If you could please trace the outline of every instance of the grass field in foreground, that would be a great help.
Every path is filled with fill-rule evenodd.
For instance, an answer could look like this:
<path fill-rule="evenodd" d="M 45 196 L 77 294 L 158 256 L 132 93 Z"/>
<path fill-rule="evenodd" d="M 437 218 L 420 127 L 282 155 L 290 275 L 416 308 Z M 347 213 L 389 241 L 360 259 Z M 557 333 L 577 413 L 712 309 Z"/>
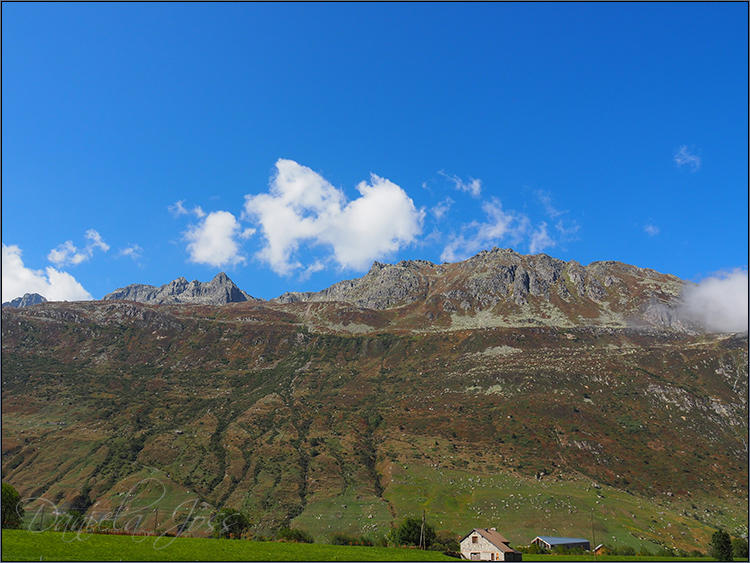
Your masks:
<path fill-rule="evenodd" d="M 81 536 L 52 532 L 33 532 L 5 529 L 2 533 L 2 561 L 250 561 L 457 561 L 438 552 L 409 549 L 303 544 L 193 538 L 161 538 L 150 536 L 115 536 L 101 535 Z M 599 556 L 597 561 L 714 561 L 710 558 L 694 558 Z M 595 561 L 594 556 L 536 555 L 524 554 L 524 561 Z"/>
<path fill-rule="evenodd" d="M 458 561 L 439 552 L 408 549 L 304 544 L 192 538 L 173 538 L 146 536 L 81 535 L 80 541 L 75 534 L 52 532 L 34 532 L 15 530 L 2 530 L 2 561 L 9 561 L 69 561 L 400 561 Z"/>

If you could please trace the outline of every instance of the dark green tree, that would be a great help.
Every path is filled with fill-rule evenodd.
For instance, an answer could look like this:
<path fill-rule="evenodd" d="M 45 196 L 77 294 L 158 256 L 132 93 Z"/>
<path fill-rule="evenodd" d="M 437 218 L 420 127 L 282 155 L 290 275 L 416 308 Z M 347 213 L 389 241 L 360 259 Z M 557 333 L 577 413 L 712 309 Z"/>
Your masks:
<path fill-rule="evenodd" d="M 733 561 L 733 548 L 731 539 L 728 533 L 720 529 L 712 535 L 712 538 L 709 547 L 709 556 L 710 556 L 720 561 Z"/>
<path fill-rule="evenodd" d="M 241 535 L 250 528 L 250 522 L 248 516 L 238 510 L 230 508 L 222 508 L 214 517 L 213 521 L 214 537 L 218 538 L 233 539 L 240 539 Z"/>
<path fill-rule="evenodd" d="M 12 485 L 6 483 L 2 483 L 1 503 L 2 517 L 1 527 L 5 529 L 21 529 L 23 521 L 24 511 L 21 505 L 20 495 Z"/>
<path fill-rule="evenodd" d="M 748 559 L 749 554 L 748 543 L 747 539 L 741 538 L 732 539 L 733 554 L 734 558 L 743 559 Z"/>
<path fill-rule="evenodd" d="M 422 526 L 422 519 L 413 517 L 407 517 L 393 533 L 392 540 L 397 545 L 408 545 L 419 546 Z M 436 538 L 436 534 L 433 526 L 425 522 L 424 535 L 424 539 L 423 543 L 425 548 L 429 548 Z"/>

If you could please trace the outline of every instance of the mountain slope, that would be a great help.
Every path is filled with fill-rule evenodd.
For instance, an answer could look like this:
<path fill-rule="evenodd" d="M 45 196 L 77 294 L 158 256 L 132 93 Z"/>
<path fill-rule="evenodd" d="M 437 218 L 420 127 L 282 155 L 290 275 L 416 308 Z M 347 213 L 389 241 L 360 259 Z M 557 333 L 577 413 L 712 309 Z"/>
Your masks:
<path fill-rule="evenodd" d="M 316 294 L 269 302 L 256 300 L 220 305 L 162 304 L 116 301 L 53 303 L 2 310 L 2 472 L 24 497 L 44 497 L 64 508 L 73 506 L 97 516 L 116 509 L 139 479 L 158 479 L 173 502 L 197 498 L 203 511 L 227 505 L 249 512 L 255 532 L 264 533 L 290 523 L 307 528 L 323 542 L 333 531 L 382 534 L 396 518 L 425 511 L 438 528 L 460 533 L 479 525 L 512 531 L 514 542 L 522 545 L 540 533 L 586 537 L 594 507 L 597 533 L 637 546 L 638 542 L 704 550 L 713 527 L 721 526 L 738 536 L 747 531 L 748 335 L 712 335 L 650 320 L 645 312 L 658 305 L 671 315 L 679 300 L 679 279 L 617 263 L 597 263 L 586 266 L 494 251 L 458 264 L 436 266 L 426 262 L 375 265 L 368 275 Z"/>

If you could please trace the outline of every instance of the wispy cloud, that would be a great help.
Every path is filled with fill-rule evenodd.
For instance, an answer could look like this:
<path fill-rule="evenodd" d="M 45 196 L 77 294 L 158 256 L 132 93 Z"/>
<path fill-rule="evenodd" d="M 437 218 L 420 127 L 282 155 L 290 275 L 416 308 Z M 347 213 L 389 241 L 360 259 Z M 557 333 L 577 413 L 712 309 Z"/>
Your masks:
<path fill-rule="evenodd" d="M 473 221 L 461 227 L 459 234 L 451 236 L 441 255 L 441 260 L 451 262 L 465 259 L 479 251 L 493 245 L 506 240 L 512 243 L 519 243 L 529 229 L 530 221 L 526 214 L 503 210 L 501 201 L 494 197 L 482 204 L 482 208 L 486 216 L 487 221 L 481 222 Z"/>
<path fill-rule="evenodd" d="M 438 220 L 447 214 L 451 207 L 454 202 L 449 196 L 445 199 L 432 208 L 431 207 L 430 211 L 434 216 Z"/>
<path fill-rule="evenodd" d="M 255 233 L 254 229 L 243 229 L 233 214 L 226 211 L 218 211 L 203 215 L 199 225 L 192 225 L 184 235 L 186 240 L 190 242 L 187 247 L 190 262 L 217 267 L 232 266 L 246 262 L 246 257 L 241 253 L 239 239 L 247 239 Z"/>
<path fill-rule="evenodd" d="M 133 244 L 129 246 L 120 250 L 117 255 L 119 257 L 129 257 L 134 260 L 138 260 L 142 256 L 143 250 L 138 244 Z"/>
<path fill-rule="evenodd" d="M 748 330 L 748 273 L 746 269 L 736 269 L 730 272 L 722 272 L 702 280 L 699 284 L 687 286 L 683 292 L 684 307 L 682 311 L 685 316 L 701 323 L 710 332 L 740 332 Z"/>
<path fill-rule="evenodd" d="M 534 194 L 537 199 L 542 205 L 544 207 L 545 213 L 547 216 L 553 219 L 564 214 L 568 211 L 560 211 L 556 209 L 553 205 L 553 200 L 550 193 L 542 190 L 535 190 Z"/>
<path fill-rule="evenodd" d="M 697 154 L 693 154 L 692 150 L 685 145 L 684 145 L 675 150 L 674 161 L 680 169 L 684 166 L 686 166 L 694 172 L 700 168 L 701 164 L 701 159 Z"/>
<path fill-rule="evenodd" d="M 555 247 L 557 245 L 557 241 L 553 240 L 549 235 L 547 229 L 547 224 L 543 222 L 532 232 L 529 250 L 531 254 L 535 254 L 541 252 L 546 249 Z"/>
<path fill-rule="evenodd" d="M 482 184 L 481 180 L 469 177 L 468 183 L 464 181 L 455 175 L 449 175 L 442 171 L 437 172 L 453 183 L 456 190 L 462 191 L 468 193 L 473 197 L 477 198 L 480 197 L 482 190 Z"/>
<path fill-rule="evenodd" d="M 89 229 L 86 233 L 85 238 L 89 241 L 84 248 L 80 250 L 69 240 L 61 244 L 56 248 L 50 251 L 47 257 L 52 263 L 58 266 L 71 265 L 77 265 L 90 259 L 97 248 L 105 252 L 109 250 L 109 245 L 104 242 L 100 234 L 95 229 Z"/>
<path fill-rule="evenodd" d="M 188 209 L 184 207 L 185 200 L 179 200 L 172 205 L 168 207 L 169 212 L 175 217 L 178 217 L 182 215 L 193 214 L 198 218 L 202 218 L 206 216 L 206 214 L 199 205 L 194 206 L 192 210 L 188 210 Z"/>
<path fill-rule="evenodd" d="M 21 257 L 23 251 L 16 245 L 8 245 L 2 243 L 2 301 L 5 302 L 22 296 L 26 293 L 38 293 L 50 301 L 65 301 L 88 300 L 94 299 L 71 274 L 48 267 L 44 270 L 33 270 L 25 266 Z"/>
<path fill-rule="evenodd" d="M 647 224 L 646 226 L 645 224 L 644 230 L 648 235 L 652 237 L 658 235 L 660 231 L 659 227 L 655 225 L 651 224 Z"/>
<path fill-rule="evenodd" d="M 343 191 L 336 188 L 316 172 L 291 160 L 279 159 L 276 164 L 277 172 L 271 180 L 269 193 L 246 196 L 244 219 L 256 221 L 266 242 L 256 256 L 262 261 L 268 263 L 277 274 L 286 275 L 301 270 L 311 273 L 320 267 L 302 264 L 298 251 L 302 244 L 328 249 L 328 255 L 318 263 L 333 262 L 344 268 L 363 270 L 369 267 L 373 261 L 392 254 L 415 241 L 422 229 L 425 212 L 417 209 L 404 190 L 388 180 L 372 174 L 369 182 L 361 182 L 355 187 L 361 196 L 349 202 Z"/>

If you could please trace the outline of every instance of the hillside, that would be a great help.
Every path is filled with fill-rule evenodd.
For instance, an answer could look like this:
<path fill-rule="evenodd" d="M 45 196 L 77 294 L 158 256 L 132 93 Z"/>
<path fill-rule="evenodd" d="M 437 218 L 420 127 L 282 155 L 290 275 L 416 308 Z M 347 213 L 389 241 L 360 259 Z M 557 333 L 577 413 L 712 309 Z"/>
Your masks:
<path fill-rule="evenodd" d="M 436 266 L 425 261 L 375 266 L 364 278 L 342 283 L 319 294 L 287 294 L 274 302 L 248 301 L 219 306 L 111 301 L 43 304 L 23 309 L 5 307 L 2 312 L 3 476 L 25 496 L 38 496 L 98 513 L 113 509 L 138 478 L 158 477 L 174 503 L 198 496 L 204 510 L 226 505 L 249 511 L 259 533 L 292 522 L 320 537 L 335 531 L 382 534 L 396 518 L 425 509 L 439 528 L 460 533 L 474 526 L 496 526 L 517 545 L 538 535 L 586 535 L 594 508 L 598 532 L 625 542 L 649 542 L 703 550 L 712 526 L 722 525 L 732 533 L 747 533 L 748 335 L 704 334 L 674 316 L 681 283 L 677 278 L 616 263 L 575 264 L 492 251 L 461 263 Z M 507 260 L 518 260 L 511 274 L 501 269 Z"/>

